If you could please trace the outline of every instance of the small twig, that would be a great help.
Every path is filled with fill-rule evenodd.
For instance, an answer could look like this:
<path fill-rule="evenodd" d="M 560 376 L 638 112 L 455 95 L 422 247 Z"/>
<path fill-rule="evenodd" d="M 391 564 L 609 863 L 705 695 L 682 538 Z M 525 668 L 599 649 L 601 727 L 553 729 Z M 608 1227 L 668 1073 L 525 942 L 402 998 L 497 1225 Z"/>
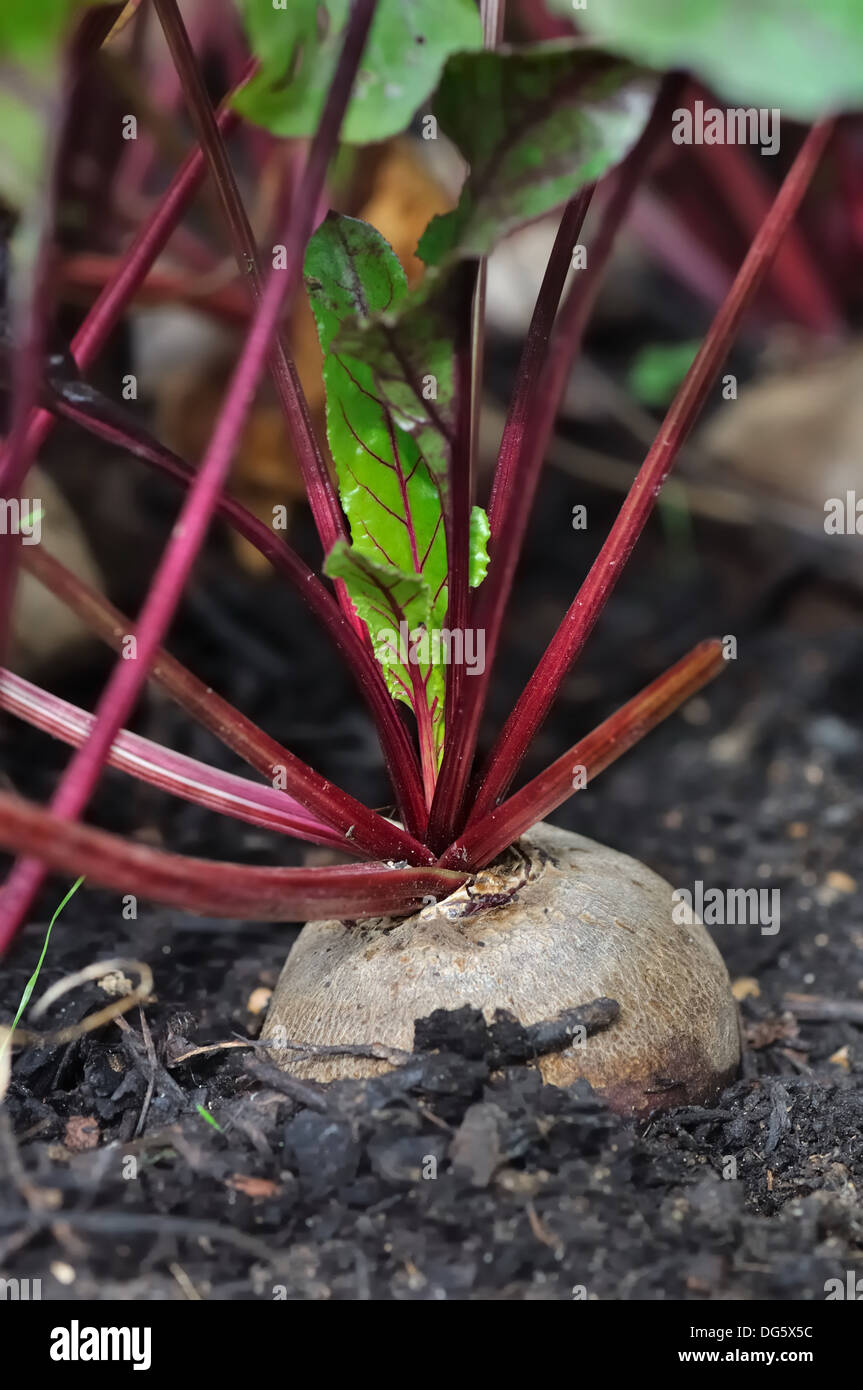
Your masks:
<path fill-rule="evenodd" d="M 836 999 L 813 995 L 791 994 L 783 996 L 783 1007 L 799 1018 L 817 1022 L 840 1021 L 863 1025 L 863 1001 Z"/>
<path fill-rule="evenodd" d="M 572 1045 L 573 1039 L 583 1031 L 588 1037 L 610 1025 L 618 1017 L 620 1006 L 616 1000 L 602 997 L 580 1006 L 562 1012 L 553 1019 L 525 1026 L 513 1027 L 514 1021 L 499 1018 L 490 1026 L 489 1033 L 495 1045 L 488 1058 L 490 1065 L 495 1068 L 531 1061 L 540 1056 L 563 1050 Z"/>
<path fill-rule="evenodd" d="M 557 1253 L 563 1251 L 564 1247 L 563 1242 L 551 1232 L 541 1219 L 532 1200 L 529 1200 L 526 1205 L 526 1210 L 533 1235 L 539 1242 Z"/>
<path fill-rule="evenodd" d="M 160 1081 L 164 1091 L 170 1093 L 185 1108 L 188 1104 L 188 1096 L 163 1066 L 159 1063 L 154 1050 L 150 1056 L 151 1038 L 149 1048 L 144 1040 L 143 1049 L 137 1035 L 125 1019 L 118 1019 L 117 1023 L 124 1035 L 123 1039 L 125 1050 L 130 1053 L 134 1064 L 142 1065 L 142 1049 L 151 1065 L 148 1075 L 148 1085 L 143 1106 L 132 1138 L 140 1136 L 146 1114 L 152 1097 L 155 1081 Z"/>
<path fill-rule="evenodd" d="M 74 1041 L 85 1034 L 96 1030 L 111 1020 L 116 1019 L 151 994 L 153 986 L 153 977 L 150 968 L 146 963 L 126 958 L 116 958 L 111 960 L 96 962 L 55 982 L 45 993 L 31 1011 L 31 1018 L 40 1018 L 56 1000 L 81 984 L 100 979 L 111 972 L 131 970 L 139 975 L 139 984 L 129 994 L 69 1027 L 42 1034 L 28 1029 L 16 1028 L 12 1035 L 12 1042 L 51 1047 Z"/>
<path fill-rule="evenodd" d="M 272 1062 L 263 1058 L 253 1057 L 246 1062 L 246 1070 L 269 1086 L 310 1109 L 323 1113 L 328 1113 L 330 1109 L 329 1104 L 322 1092 L 278 1069 Z"/>
<path fill-rule="evenodd" d="M 5 1173 L 9 1176 L 16 1190 L 24 1200 L 31 1211 L 45 1211 L 55 1209 L 59 1196 L 56 1188 L 41 1188 L 30 1180 L 19 1152 L 19 1139 L 15 1134 L 8 1112 L 0 1109 L 0 1165 Z"/>
<path fill-rule="evenodd" d="M 175 1067 L 195 1057 L 218 1051 L 239 1048 L 253 1048 L 267 1045 L 251 1039 L 238 1039 L 229 1041 L 195 1047 L 175 1057 L 171 1057 L 168 1063 L 169 1067 Z"/>
<path fill-rule="evenodd" d="M 153 1095 L 158 1065 L 151 1032 L 144 1013 L 143 1007 L 139 1004 L 139 1015 L 144 1042 L 150 1067 L 147 1089 L 133 1137 L 138 1137 L 142 1132 L 144 1123 Z"/>
<path fill-rule="evenodd" d="M 169 1263 L 168 1267 L 185 1296 L 190 1301 L 202 1301 L 202 1296 L 198 1291 L 189 1276 L 180 1264 L 177 1261 Z"/>
<path fill-rule="evenodd" d="M 277 1267 L 289 1258 L 289 1252 L 271 1250 L 264 1242 L 235 1229 L 225 1223 L 172 1216 L 167 1213 L 141 1214 L 124 1211 L 85 1211 L 67 1210 L 52 1213 L 34 1212 L 24 1208 L 7 1207 L 3 1211 L 2 1224 L 7 1227 L 18 1221 L 32 1234 L 47 1227 L 62 1225 L 98 1236 L 124 1236 L 137 1234 L 222 1242 L 271 1267 Z"/>
<path fill-rule="evenodd" d="M 400 1065 L 413 1060 L 416 1054 L 412 1052 L 378 1043 L 340 1044 L 328 1045 L 279 1041 L 278 1044 L 270 1042 L 261 1044 L 277 1050 L 288 1050 L 300 1053 L 307 1057 L 348 1056 L 365 1057 Z"/>

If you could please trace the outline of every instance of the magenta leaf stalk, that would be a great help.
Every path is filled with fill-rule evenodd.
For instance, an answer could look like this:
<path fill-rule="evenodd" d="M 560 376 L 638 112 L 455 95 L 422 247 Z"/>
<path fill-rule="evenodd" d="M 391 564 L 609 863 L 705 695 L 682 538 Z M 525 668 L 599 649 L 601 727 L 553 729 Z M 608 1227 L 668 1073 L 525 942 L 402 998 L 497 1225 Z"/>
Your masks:
<path fill-rule="evenodd" d="M 581 192 L 569 203 L 564 211 L 528 331 L 502 439 L 489 508 L 491 559 L 491 573 L 484 583 L 485 590 L 494 582 L 505 560 L 497 542 L 506 543 L 506 534 L 493 522 L 496 500 L 498 519 L 502 512 L 501 494 L 512 495 L 515 459 L 523 444 L 530 407 L 547 362 L 551 331 L 577 239 L 590 201 L 592 188 Z M 447 722 L 448 733 L 429 824 L 428 837 L 432 843 L 443 840 L 453 827 L 469 774 L 485 694 L 476 688 L 487 679 L 484 673 L 461 685 L 465 697 L 463 703 L 450 711 Z M 488 629 L 486 631 L 486 671 L 489 663 Z"/>
<path fill-rule="evenodd" d="M 313 612 L 345 660 L 376 725 L 398 803 L 405 811 L 407 823 L 419 826 L 425 819 L 416 769 L 416 756 L 407 732 L 392 703 L 380 669 L 356 631 L 321 580 L 305 564 L 287 542 L 233 498 L 221 492 L 215 512 L 252 544 L 289 583 Z M 125 448 L 188 490 L 196 476 L 192 468 L 157 440 L 120 407 L 84 386 L 74 386 L 68 397 L 58 385 L 48 407 L 104 441 Z"/>
<path fill-rule="evenodd" d="M 337 848 L 351 855 L 361 855 L 357 843 L 310 815 L 302 803 L 284 793 L 212 767 L 196 759 L 171 750 L 124 729 L 114 740 L 107 759 L 109 765 L 178 797 L 243 821 L 315 843 Z M 0 667 L 0 708 L 74 747 L 81 747 L 93 726 L 93 715 Z"/>
<path fill-rule="evenodd" d="M 813 333 L 828 337 L 838 337 L 842 331 L 842 320 L 832 292 L 800 229 L 791 225 L 770 269 L 767 287 L 790 316 Z M 748 240 L 754 236 L 770 208 L 771 198 L 769 185 L 748 151 L 733 144 L 709 146 L 696 144 L 691 148 Z M 709 94 L 697 84 L 691 84 L 690 95 L 710 103 Z"/>
<path fill-rule="evenodd" d="M 469 622 L 470 598 L 470 524 L 475 492 L 475 481 L 484 372 L 487 257 L 482 255 L 468 271 L 464 292 L 469 301 L 468 320 L 470 327 L 469 342 L 457 343 L 454 367 L 456 386 L 456 430 L 450 453 L 446 517 L 449 574 L 447 627 L 458 632 L 465 632 Z M 479 0 L 485 50 L 494 50 L 502 42 L 507 0 Z M 445 726 L 450 732 L 454 729 L 463 702 L 464 672 L 458 663 L 446 671 Z M 444 795 L 433 798 L 427 836 L 430 844 L 436 843 L 442 822 L 450 825 L 445 782 Z M 456 782 L 450 773 L 448 781 Z"/>
<path fill-rule="evenodd" d="M 219 267 L 216 263 L 204 269 L 192 268 L 154 270 L 149 273 L 135 296 L 135 304 L 142 305 L 178 304 L 199 310 L 232 327 L 247 326 L 252 308 L 248 297 L 235 282 L 212 284 L 212 274 Z M 71 253 L 62 258 L 57 269 L 58 293 L 62 299 L 91 301 L 113 277 L 122 258 L 114 254 L 94 252 Z M 172 249 L 177 253 L 178 229 Z"/>
<path fill-rule="evenodd" d="M 564 209 L 526 336 L 511 400 L 501 439 L 488 508 L 492 540 L 496 549 L 503 541 L 520 481 L 517 464 L 523 451 L 532 407 L 549 363 L 553 327 L 572 259 L 594 191 L 592 185 L 578 192 Z"/>
<path fill-rule="evenodd" d="M 530 324 L 499 451 L 489 509 L 491 530 L 489 575 L 475 602 L 472 621 L 485 635 L 485 663 L 483 672 L 464 685 L 464 699 L 453 721 L 455 731 L 445 750 L 428 839 L 437 846 L 459 829 L 458 814 L 466 814 L 466 793 L 502 626 L 542 466 L 560 403 L 617 236 L 662 135 L 666 134 L 680 82 L 674 77 L 665 80 L 644 131 L 612 180 L 612 189 L 587 261 L 558 314 L 558 307 L 572 256 L 592 195 L 592 187 L 581 191 L 565 208 Z"/>
<path fill-rule="evenodd" d="M 451 631 L 465 633 L 469 624 L 470 531 L 474 483 L 475 410 L 479 407 L 473 394 L 481 382 L 479 370 L 472 358 L 471 347 L 476 345 L 476 334 L 466 335 L 456 346 L 454 365 L 456 429 L 448 460 L 449 481 L 444 512 L 448 563 L 447 626 Z M 462 665 L 454 662 L 446 670 L 444 758 L 449 740 L 456 726 L 465 680 Z M 467 266 L 465 292 L 467 304 L 475 304 L 480 266 Z M 436 823 L 442 817 L 434 812 L 435 800 L 440 804 L 436 786 L 426 837 L 431 846 L 437 845 Z"/>
<path fill-rule="evenodd" d="M 202 682 L 165 651 L 157 651 L 148 674 L 177 704 L 272 783 L 279 780 L 286 792 L 347 841 L 372 857 L 406 858 L 409 862 L 431 862 L 434 856 L 410 835 L 368 808 L 309 767 Z M 41 547 L 23 547 L 22 564 L 106 643 L 118 651 L 134 624 Z"/>
<path fill-rule="evenodd" d="M 337 917 L 341 919 L 417 911 L 429 897 L 444 897 L 465 882 L 466 874 L 433 867 L 404 867 L 378 863 L 308 868 L 258 867 L 187 857 L 128 842 L 119 836 L 63 819 L 16 795 L 0 792 L 0 846 L 31 856 L 38 856 L 48 869 L 84 876 L 102 886 L 203 915 L 271 921 L 300 921 L 310 917 Z"/>
<path fill-rule="evenodd" d="M 810 130 L 742 264 L 728 296 L 718 312 L 690 370 L 676 396 L 598 556 L 501 733 L 490 756 L 471 817 L 476 822 L 487 814 L 508 788 L 530 742 L 544 720 L 571 665 L 575 661 L 615 585 L 654 506 L 657 495 L 701 409 L 739 325 L 803 197 L 832 132 L 832 122 L 825 122 Z"/>
<path fill-rule="evenodd" d="M 502 804 L 470 825 L 441 858 L 440 865 L 475 870 L 489 863 L 510 844 L 591 781 L 722 670 L 724 663 L 722 643 L 714 638 L 700 644 Z"/>

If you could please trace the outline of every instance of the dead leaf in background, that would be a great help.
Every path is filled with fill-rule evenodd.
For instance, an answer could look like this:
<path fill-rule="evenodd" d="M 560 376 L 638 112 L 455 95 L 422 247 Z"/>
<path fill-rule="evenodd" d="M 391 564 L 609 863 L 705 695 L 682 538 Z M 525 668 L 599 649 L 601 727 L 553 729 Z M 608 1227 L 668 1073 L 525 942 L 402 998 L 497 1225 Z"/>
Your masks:
<path fill-rule="evenodd" d="M 375 227 L 390 244 L 405 270 L 409 284 L 413 287 L 422 277 L 424 266 L 414 253 L 422 232 L 433 216 L 450 210 L 453 206 L 452 198 L 433 177 L 423 161 L 416 141 L 401 139 L 390 142 L 375 168 L 369 195 L 357 215 Z"/>
<path fill-rule="evenodd" d="M 77 650 L 96 642 L 86 627 L 70 610 L 31 574 L 22 572 L 18 577 L 13 618 L 12 665 L 16 671 L 27 676 L 38 676 L 52 662 L 65 660 Z M 50 476 L 37 466 L 33 466 L 27 476 L 26 490 L 34 509 L 38 509 L 41 541 L 47 551 L 95 589 L 102 590 L 103 582 L 85 535 L 68 501 Z"/>
<path fill-rule="evenodd" d="M 823 531 L 826 501 L 860 488 L 863 439 L 863 344 L 854 343 L 817 360 L 810 360 L 744 386 L 737 401 L 722 402 L 698 437 L 697 444 L 708 455 L 730 466 L 736 474 L 767 495 L 800 505 L 809 513 L 813 530 Z"/>
<path fill-rule="evenodd" d="M 294 505 L 306 498 L 304 483 L 286 432 L 282 412 L 270 382 L 265 383 L 241 433 L 231 474 L 230 489 L 233 495 L 266 525 L 272 526 L 275 506 L 286 506 L 289 516 Z M 234 361 L 221 349 L 216 356 L 168 376 L 157 388 L 157 430 L 164 443 L 196 467 L 205 452 L 231 376 Z M 296 305 L 290 337 L 295 364 L 307 399 L 315 432 L 321 441 L 325 436 L 323 387 L 320 350 L 311 310 L 304 296 Z M 246 540 L 232 532 L 231 539 L 236 558 L 249 573 L 264 574 L 271 568 L 265 558 Z"/>

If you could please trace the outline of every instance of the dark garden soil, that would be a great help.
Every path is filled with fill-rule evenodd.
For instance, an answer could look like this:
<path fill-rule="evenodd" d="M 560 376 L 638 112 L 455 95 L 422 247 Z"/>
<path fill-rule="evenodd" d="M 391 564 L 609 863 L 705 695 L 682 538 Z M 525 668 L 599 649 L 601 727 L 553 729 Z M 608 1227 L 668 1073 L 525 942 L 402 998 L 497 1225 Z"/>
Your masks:
<path fill-rule="evenodd" d="M 534 771 L 705 634 L 735 634 L 739 655 L 719 682 L 555 817 L 644 861 L 676 885 L 781 889 L 781 929 L 770 936 L 755 926 L 714 929 L 741 1001 L 748 1047 L 741 1079 L 709 1108 L 672 1109 L 639 1128 L 610 1115 L 584 1086 L 565 1092 L 541 1086 L 536 1070 L 517 1066 L 492 1074 L 483 1027 L 425 1027 L 422 1052 L 385 1079 L 319 1088 L 287 1081 L 255 1046 L 226 1046 L 259 1033 L 261 990 L 273 985 L 295 928 L 190 919 L 140 902 L 137 921 L 124 920 L 117 896 L 84 887 L 58 920 L 37 991 L 88 963 L 120 956 L 150 963 L 154 997 L 116 1023 L 67 1044 L 18 1052 L 0 1128 L 0 1266 L 4 1274 L 42 1278 L 45 1298 L 270 1299 L 277 1288 L 293 1299 L 569 1299 L 577 1286 L 593 1299 L 823 1299 L 825 1280 L 863 1269 L 863 1218 L 857 1192 L 863 1179 L 863 645 L 860 640 L 861 592 L 831 575 L 829 543 L 805 553 L 778 533 L 735 530 L 695 521 L 692 544 L 654 523 L 530 758 Z M 170 645 L 182 659 L 303 756 L 379 806 L 387 800 L 372 734 L 348 683 L 291 595 L 241 576 L 218 541 L 206 555 Z M 550 472 L 543 487 L 495 696 L 494 719 L 504 716 L 605 532 L 614 499 Z M 298 862 L 298 852 L 272 837 L 106 775 L 92 819 L 182 852 L 257 862 Z M 14 786 L 44 799 L 66 753 L 11 721 L 2 723 L 2 767 Z M 1 978 L 0 1017 L 10 1019 L 40 951 L 48 918 L 69 884 L 53 879 Z M 135 725 L 143 733 L 210 760 L 231 761 L 164 701 L 150 696 Z M 128 527 L 145 555 L 172 499 L 147 483 L 135 485 Z M 107 1001 L 95 982 L 68 994 L 50 1013 L 51 1025 L 73 1025 Z M 54 685 L 79 703 L 91 702 L 104 668 L 89 662 Z M 574 503 L 588 504 L 588 533 L 571 530 Z"/>

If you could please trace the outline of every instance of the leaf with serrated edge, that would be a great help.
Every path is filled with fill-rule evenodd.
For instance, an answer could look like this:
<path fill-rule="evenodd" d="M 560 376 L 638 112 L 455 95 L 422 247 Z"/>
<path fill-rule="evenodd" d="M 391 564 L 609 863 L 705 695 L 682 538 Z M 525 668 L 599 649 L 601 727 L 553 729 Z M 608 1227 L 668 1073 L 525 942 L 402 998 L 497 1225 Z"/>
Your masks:
<path fill-rule="evenodd" d="M 307 284 L 318 324 L 322 349 L 344 359 L 362 362 L 373 379 L 372 392 L 389 413 L 396 428 L 413 439 L 444 503 L 447 497 L 449 459 L 454 428 L 454 354 L 450 335 L 435 286 L 429 282 L 408 293 L 405 273 L 390 246 L 374 228 L 358 220 L 330 213 L 309 244 L 306 261 Z"/>
<path fill-rule="evenodd" d="M 430 593 L 433 620 L 445 612 L 447 564 L 439 472 L 433 476 L 416 437 L 402 429 L 382 387 L 373 353 L 359 357 L 341 349 L 341 327 L 348 322 L 367 323 L 373 315 L 396 308 L 407 294 L 405 274 L 387 242 L 374 229 L 358 220 L 330 214 L 310 241 L 305 262 L 306 282 L 324 356 L 328 438 L 337 470 L 340 493 L 355 547 L 372 558 L 424 578 Z"/>
<path fill-rule="evenodd" d="M 414 612 L 405 615 L 412 629 L 423 623 L 432 634 L 444 628 L 447 609 L 447 553 L 442 500 L 448 444 L 431 421 L 420 419 L 418 404 L 414 406 L 415 435 L 406 431 L 404 411 L 396 415 L 391 389 L 401 367 L 383 340 L 379 357 L 372 351 L 357 357 L 343 347 L 344 341 L 364 346 L 363 330 L 376 316 L 391 312 L 406 301 L 407 289 L 404 272 L 391 248 L 375 229 L 357 220 L 331 213 L 310 241 L 305 263 L 306 281 L 324 355 L 328 436 L 355 551 L 395 576 L 420 576 L 426 588 L 427 612 L 419 618 Z M 443 731 L 443 669 L 432 660 L 419 667 L 433 717 L 436 749 L 441 751 Z M 480 583 L 487 567 L 488 520 L 478 507 L 472 515 L 470 543 L 470 583 Z M 388 673 L 390 692 L 416 709 L 418 686 L 399 661 Z M 452 351 L 444 336 L 435 337 L 427 325 L 424 339 L 446 370 Z M 374 647 L 379 650 L 380 612 L 376 609 L 369 621 L 367 593 L 360 615 L 368 623 Z M 437 468 L 432 472 L 420 443 L 435 453 Z M 355 576 L 342 574 L 354 602 Z M 381 377 L 388 366 L 390 387 L 384 388 Z M 347 562 L 342 555 L 335 562 L 343 567 Z"/>
<path fill-rule="evenodd" d="M 421 700 L 428 709 L 435 738 L 435 751 L 440 756 L 443 727 L 444 682 L 441 665 L 411 661 L 411 634 L 430 628 L 431 598 L 427 583 L 418 575 L 405 573 L 395 566 L 375 560 L 355 546 L 343 541 L 336 544 L 326 558 L 325 571 L 330 577 L 342 579 L 358 613 L 368 627 L 375 654 L 383 669 L 388 688 L 393 697 L 407 704 L 419 716 L 418 705 Z"/>

